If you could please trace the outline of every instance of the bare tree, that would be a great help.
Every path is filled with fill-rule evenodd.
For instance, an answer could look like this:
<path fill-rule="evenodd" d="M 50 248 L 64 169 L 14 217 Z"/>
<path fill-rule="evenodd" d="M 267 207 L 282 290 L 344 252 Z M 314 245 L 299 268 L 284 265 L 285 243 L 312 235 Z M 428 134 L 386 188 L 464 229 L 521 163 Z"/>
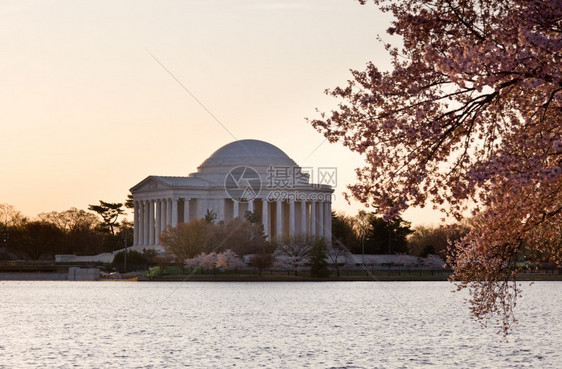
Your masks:
<path fill-rule="evenodd" d="M 347 264 L 348 259 L 351 255 L 349 250 L 343 243 L 336 239 L 332 244 L 327 253 L 328 260 L 329 260 L 331 265 L 335 267 L 337 275 L 337 277 L 340 277 L 340 263 Z"/>

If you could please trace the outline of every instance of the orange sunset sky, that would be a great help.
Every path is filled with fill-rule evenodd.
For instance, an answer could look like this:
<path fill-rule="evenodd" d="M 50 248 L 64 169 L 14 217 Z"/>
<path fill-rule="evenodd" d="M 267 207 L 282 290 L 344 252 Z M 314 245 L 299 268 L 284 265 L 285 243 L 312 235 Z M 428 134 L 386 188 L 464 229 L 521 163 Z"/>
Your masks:
<path fill-rule="evenodd" d="M 363 165 L 360 156 L 350 152 L 340 144 L 330 144 L 304 120 L 318 116 L 315 109 L 327 111 L 338 102 L 323 94 L 324 89 L 342 85 L 350 78 L 349 68 L 362 69 L 369 60 L 388 70 L 389 58 L 376 35 L 391 40 L 385 32 L 391 21 L 390 15 L 380 13 L 374 5 L 361 6 L 355 1 L 331 0 L 275 1 L 271 0 L 166 1 L 0 1 L 0 105 L 0 203 L 10 204 L 30 218 L 47 211 L 62 211 L 72 207 L 84 209 L 98 201 L 124 202 L 130 188 L 149 175 L 185 176 L 192 172 L 218 148 L 236 139 L 252 138 L 267 141 L 279 147 L 300 165 L 308 167 L 336 167 L 339 173 L 333 209 L 354 215 L 362 206 L 356 202 L 348 205 L 341 194 L 355 178 L 354 169 Z M 440 214 L 427 210 L 409 210 L 404 217 L 415 225 L 438 223 Z M 152 53 L 227 129 L 223 128 L 153 57 Z"/>

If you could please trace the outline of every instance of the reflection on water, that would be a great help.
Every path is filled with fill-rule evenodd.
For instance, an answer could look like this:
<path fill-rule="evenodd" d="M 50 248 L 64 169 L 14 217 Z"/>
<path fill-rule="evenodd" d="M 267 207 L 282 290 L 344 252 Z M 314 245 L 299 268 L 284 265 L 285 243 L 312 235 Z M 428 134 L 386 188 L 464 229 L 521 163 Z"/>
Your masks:
<path fill-rule="evenodd" d="M 348 282 L 300 283 L 174 283 L 152 282 L 141 283 L 89 282 L 0 282 L 1 297 L 0 302 L 0 368 L 221 368 L 228 367 L 251 368 L 415 368 L 419 367 L 464 368 L 556 368 L 561 361 L 562 282 L 542 282 L 526 287 L 517 309 L 518 324 L 508 341 L 502 341 L 495 328 L 483 329 L 471 320 L 461 294 L 450 292 L 455 288 L 447 282 Z"/>

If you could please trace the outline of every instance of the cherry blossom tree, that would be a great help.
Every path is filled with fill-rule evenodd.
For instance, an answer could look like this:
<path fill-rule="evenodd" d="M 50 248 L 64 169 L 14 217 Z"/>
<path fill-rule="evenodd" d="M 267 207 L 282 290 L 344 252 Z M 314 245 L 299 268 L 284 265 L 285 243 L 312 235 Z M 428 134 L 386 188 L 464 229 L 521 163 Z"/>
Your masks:
<path fill-rule="evenodd" d="M 198 257 L 198 264 L 203 268 L 209 270 L 211 270 L 215 268 L 217 261 L 217 255 L 215 252 L 211 252 L 207 254 L 205 253 L 201 253 Z"/>
<path fill-rule="evenodd" d="M 213 270 L 217 263 L 218 259 L 218 255 L 214 252 L 207 253 L 203 252 L 198 255 L 191 258 L 186 258 L 184 261 L 184 266 L 187 268 L 193 268 L 200 267 L 206 270 Z"/>
<path fill-rule="evenodd" d="M 347 266 L 350 264 L 351 254 L 348 248 L 339 240 L 335 240 L 330 246 L 327 253 L 327 256 L 330 263 L 336 270 L 336 276 L 340 278 L 340 264 Z"/>
<path fill-rule="evenodd" d="M 309 260 L 309 253 L 313 244 L 317 241 L 315 237 L 304 234 L 294 234 L 296 235 L 282 237 L 282 239 L 278 241 L 274 255 L 275 259 L 276 259 L 275 264 L 277 268 L 285 269 L 289 267 L 294 270 L 294 276 L 298 275 L 298 270 L 303 268 Z"/>
<path fill-rule="evenodd" d="M 352 78 L 346 86 L 327 90 L 328 94 L 338 99 L 338 108 L 310 122 L 332 142 L 339 142 L 364 156 L 365 166 L 357 169 L 357 183 L 349 187 L 350 194 L 361 202 L 377 208 L 388 220 L 410 206 L 422 206 L 431 203 L 445 214 L 459 219 L 471 212 L 480 220 L 469 234 L 457 243 L 449 258 L 459 289 L 468 288 L 471 294 L 471 306 L 474 316 L 484 323 L 491 318 L 499 318 L 505 333 L 513 321 L 513 307 L 520 292 L 515 284 L 516 260 L 523 252 L 534 262 L 549 261 L 561 265 L 560 242 L 558 224 L 562 223 L 562 78 L 562 0 L 408 0 L 396 1 L 374 0 L 375 4 L 395 18 L 382 41 L 391 57 L 392 70 L 381 70 L 370 62 L 363 71 L 352 70 Z M 539 233 L 550 244 L 534 243 L 530 236 Z M 400 46 L 390 43 L 396 35 Z"/>
<path fill-rule="evenodd" d="M 184 267 L 189 269 L 193 269 L 198 267 L 200 266 L 199 261 L 199 256 L 197 256 L 190 258 L 186 258 L 184 261 Z"/>
<path fill-rule="evenodd" d="M 423 262 L 423 266 L 430 269 L 439 269 L 444 267 L 445 266 L 445 262 L 438 256 L 433 254 L 429 254 L 424 258 Z"/>
<path fill-rule="evenodd" d="M 226 271 L 233 270 L 238 270 L 245 267 L 246 263 L 233 251 L 227 248 L 224 252 L 217 254 L 217 258 L 216 267 L 221 268 Z"/>

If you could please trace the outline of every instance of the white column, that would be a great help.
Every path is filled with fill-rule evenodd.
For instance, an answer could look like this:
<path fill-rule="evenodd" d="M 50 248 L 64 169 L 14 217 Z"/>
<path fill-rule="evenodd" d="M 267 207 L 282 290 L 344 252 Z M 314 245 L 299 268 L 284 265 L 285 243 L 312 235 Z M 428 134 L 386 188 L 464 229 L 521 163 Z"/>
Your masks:
<path fill-rule="evenodd" d="M 282 202 L 281 200 L 277 200 L 276 205 L 276 237 L 280 240 L 283 234 L 283 227 L 282 206 Z"/>
<path fill-rule="evenodd" d="M 216 216 L 217 223 L 220 221 L 219 216 L 220 199 L 213 199 L 212 202 L 212 209 L 214 212 Z"/>
<path fill-rule="evenodd" d="M 148 201 L 143 201 L 143 206 L 144 210 L 143 217 L 143 245 L 147 247 L 149 240 L 149 229 L 148 222 L 149 216 Z"/>
<path fill-rule="evenodd" d="M 305 200 L 304 200 L 300 202 L 301 208 L 301 232 L 302 234 L 306 234 L 307 232 L 307 223 L 306 210 L 307 204 Z"/>
<path fill-rule="evenodd" d="M 248 201 L 248 211 L 253 212 L 254 212 L 254 201 L 253 199 Z"/>
<path fill-rule="evenodd" d="M 317 236 L 322 237 L 324 237 L 325 233 L 324 224 L 324 211 L 323 202 L 319 202 L 317 203 L 318 207 L 317 211 L 318 223 L 318 231 Z"/>
<path fill-rule="evenodd" d="M 202 199 L 198 198 L 196 198 L 195 201 L 195 218 L 197 219 L 204 218 L 204 213 L 202 213 Z"/>
<path fill-rule="evenodd" d="M 313 237 L 314 236 L 317 234 L 316 231 L 317 226 L 316 215 L 316 203 L 315 201 L 311 201 L 311 205 L 310 224 L 310 233 Z"/>
<path fill-rule="evenodd" d="M 228 200 L 224 198 L 220 200 L 219 201 L 218 207 L 217 222 L 224 221 L 225 221 L 225 202 Z"/>
<path fill-rule="evenodd" d="M 134 240 L 133 244 L 134 246 L 138 245 L 139 239 L 138 235 L 139 233 L 139 203 L 138 201 L 134 201 Z"/>
<path fill-rule="evenodd" d="M 155 244 L 158 245 L 160 244 L 160 240 L 159 238 L 162 231 L 162 220 L 161 218 L 162 214 L 162 210 L 161 199 L 157 199 L 155 204 L 156 208 L 156 214 L 155 223 L 156 227 L 155 238 Z"/>
<path fill-rule="evenodd" d="M 184 222 L 186 222 L 186 223 L 190 221 L 190 209 L 189 198 L 185 198 L 184 201 Z"/>
<path fill-rule="evenodd" d="M 177 226 L 178 218 L 178 199 L 174 198 L 173 200 L 172 198 L 172 217 L 171 215 L 172 223 L 172 227 L 176 227 Z"/>
<path fill-rule="evenodd" d="M 160 200 L 161 212 L 161 232 L 163 232 L 167 227 L 168 222 L 167 221 L 167 199 L 162 199 Z"/>
<path fill-rule="evenodd" d="M 329 202 L 325 202 L 324 205 L 324 215 L 325 213 L 324 220 L 324 237 L 327 243 L 331 245 L 332 236 L 332 232 L 331 227 L 332 223 L 331 212 L 331 203 Z"/>
<path fill-rule="evenodd" d="M 204 218 L 207 213 L 207 212 L 209 209 L 209 200 L 207 199 L 201 199 L 201 217 Z"/>
<path fill-rule="evenodd" d="M 172 226 L 172 199 L 169 198 L 165 200 L 166 202 L 167 213 L 166 218 L 166 225 L 168 226 Z"/>
<path fill-rule="evenodd" d="M 138 240 L 137 245 L 143 245 L 143 238 L 144 230 L 143 226 L 144 216 L 143 202 L 139 200 L 138 204 L 139 210 L 139 223 L 138 236 Z"/>
<path fill-rule="evenodd" d="M 264 233 L 266 237 L 266 240 L 270 240 L 269 233 L 270 233 L 269 226 L 269 208 L 267 199 L 264 197 L 262 200 L 262 221 Z"/>
<path fill-rule="evenodd" d="M 233 200 L 233 218 L 235 218 L 239 217 L 239 202 L 235 200 Z"/>
<path fill-rule="evenodd" d="M 294 235 L 295 231 L 295 203 L 293 199 L 290 199 L 289 202 L 289 235 L 292 236 Z"/>
<path fill-rule="evenodd" d="M 148 217 L 149 237 L 149 245 L 154 245 L 155 236 L 154 213 L 154 200 L 149 200 L 148 203 L 149 208 L 148 209 Z"/>

